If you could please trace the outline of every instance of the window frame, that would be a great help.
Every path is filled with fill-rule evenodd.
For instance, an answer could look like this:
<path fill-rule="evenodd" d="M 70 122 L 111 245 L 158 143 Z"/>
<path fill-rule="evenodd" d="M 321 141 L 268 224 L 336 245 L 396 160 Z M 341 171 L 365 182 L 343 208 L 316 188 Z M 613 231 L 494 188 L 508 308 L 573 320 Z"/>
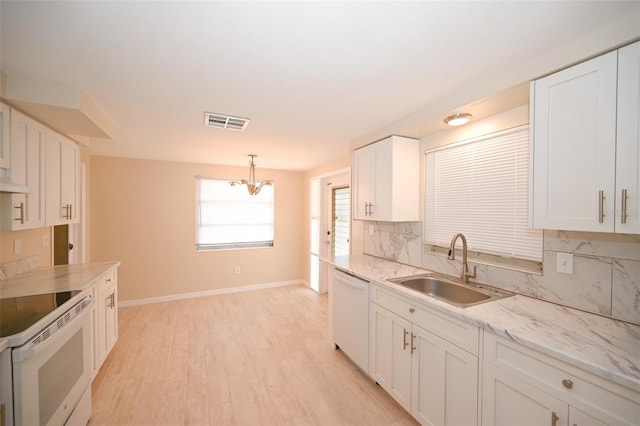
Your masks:
<path fill-rule="evenodd" d="M 232 181 L 237 183 L 238 179 L 225 178 L 221 177 L 195 176 L 196 180 L 195 207 L 195 245 L 196 251 L 203 252 L 209 251 L 232 250 L 273 248 L 275 244 L 275 224 L 276 220 L 275 215 L 275 183 L 270 185 L 273 196 L 270 204 L 272 208 L 271 218 L 271 222 L 264 222 L 271 225 L 271 232 L 272 238 L 267 240 L 262 240 L 258 239 L 250 241 L 218 242 L 200 242 L 201 237 L 202 219 L 202 198 L 201 183 L 204 181 L 216 181 L 223 182 L 229 185 Z M 262 191 L 257 195 L 249 195 L 247 188 L 243 185 L 235 185 L 236 190 L 246 191 L 249 200 L 253 197 L 259 197 L 267 192 L 264 191 L 267 186 L 263 187 Z"/>
<path fill-rule="evenodd" d="M 475 143 L 492 142 L 517 133 L 527 135 L 527 146 L 526 152 L 528 156 L 527 162 L 529 169 L 531 164 L 530 149 L 530 138 L 527 124 L 462 140 L 448 144 L 424 150 L 423 157 L 425 170 L 424 177 L 424 210 L 423 219 L 424 223 L 423 238 L 424 253 L 441 254 L 445 255 L 448 248 L 448 241 L 439 241 L 443 238 L 427 237 L 428 229 L 427 222 L 434 223 L 428 216 L 432 210 L 427 204 L 435 196 L 429 193 L 430 188 L 429 177 L 431 173 L 428 170 L 428 155 L 440 151 L 462 147 Z M 542 230 L 532 229 L 527 219 L 525 229 L 533 235 L 537 253 L 535 258 L 511 254 L 504 252 L 497 252 L 482 246 L 482 241 L 478 247 L 477 241 L 470 240 L 469 259 L 482 263 L 507 267 L 511 269 L 525 270 L 533 272 L 541 271 L 544 246 Z M 527 188 L 524 193 L 527 203 L 527 210 L 531 209 L 529 193 Z M 530 174 L 527 170 L 524 174 L 528 186 L 531 185 Z M 517 198 L 510 198 L 510 203 L 515 203 Z M 533 247 L 527 242 L 524 247 Z M 523 216 L 528 219 L 528 212 Z M 474 226 L 481 227 L 477 222 Z M 461 229 L 456 232 L 466 232 Z M 518 160 L 514 163 L 518 165 Z M 472 248 L 472 244 L 477 247 Z"/>

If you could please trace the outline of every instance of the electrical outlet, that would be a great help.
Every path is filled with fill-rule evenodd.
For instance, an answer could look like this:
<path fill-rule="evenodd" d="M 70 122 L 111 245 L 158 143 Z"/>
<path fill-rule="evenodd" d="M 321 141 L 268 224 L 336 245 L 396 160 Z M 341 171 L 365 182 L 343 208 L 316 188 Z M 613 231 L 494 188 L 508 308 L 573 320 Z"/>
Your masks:
<path fill-rule="evenodd" d="M 16 239 L 15 241 L 14 239 L 14 254 L 20 254 L 21 250 L 21 241 L 20 239 Z"/>
<path fill-rule="evenodd" d="M 236 274 L 240 274 L 241 270 L 240 271 L 240 266 L 235 266 L 234 269 L 234 273 Z"/>
<path fill-rule="evenodd" d="M 573 274 L 573 254 L 569 253 L 557 253 L 557 272 L 568 274 Z"/>
<path fill-rule="evenodd" d="M 48 247 L 50 244 L 50 238 L 49 234 L 42 234 L 41 239 L 42 248 L 43 247 Z"/>

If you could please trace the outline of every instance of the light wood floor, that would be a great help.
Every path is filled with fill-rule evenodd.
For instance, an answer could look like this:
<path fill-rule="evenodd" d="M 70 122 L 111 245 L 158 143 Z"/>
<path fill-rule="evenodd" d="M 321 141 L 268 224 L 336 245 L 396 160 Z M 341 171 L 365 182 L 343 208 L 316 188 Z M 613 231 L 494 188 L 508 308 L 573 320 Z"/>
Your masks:
<path fill-rule="evenodd" d="M 284 287 L 124 308 L 119 309 L 119 340 L 93 383 L 93 414 L 89 425 L 408 425 L 416 425 L 415 421 L 378 386 L 353 365 L 339 350 L 334 350 L 327 340 L 327 298 L 303 286 Z"/>

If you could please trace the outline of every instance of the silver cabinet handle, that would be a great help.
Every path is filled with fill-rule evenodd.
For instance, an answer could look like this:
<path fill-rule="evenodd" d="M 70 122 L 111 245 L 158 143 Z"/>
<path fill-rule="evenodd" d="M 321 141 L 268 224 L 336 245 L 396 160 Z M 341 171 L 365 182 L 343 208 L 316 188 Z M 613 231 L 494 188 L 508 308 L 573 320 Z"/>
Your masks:
<path fill-rule="evenodd" d="M 604 219 L 604 199 L 605 199 L 603 190 L 598 191 L 599 203 L 599 223 L 603 223 Z"/>
<path fill-rule="evenodd" d="M 408 330 L 404 329 L 403 342 L 403 350 L 406 350 L 408 344 L 407 339 L 407 335 L 409 334 Z"/>
<path fill-rule="evenodd" d="M 413 354 L 416 349 L 416 347 L 414 345 L 414 338 L 416 337 L 415 334 L 411 333 L 411 355 Z"/>
<path fill-rule="evenodd" d="M 372 216 L 373 214 L 373 203 L 369 203 L 369 216 Z"/>
<path fill-rule="evenodd" d="M 113 309 L 115 306 L 115 292 L 112 292 L 107 299 L 107 307 L 111 309 Z"/>
<path fill-rule="evenodd" d="M 628 197 L 627 193 L 627 189 L 623 189 L 622 191 L 621 200 L 621 223 L 626 225 L 627 221 L 627 199 Z"/>
<path fill-rule="evenodd" d="M 563 379 L 562 382 L 563 386 L 568 389 L 572 389 L 573 385 L 573 382 L 569 379 Z"/>
<path fill-rule="evenodd" d="M 551 421 L 551 426 L 557 426 L 557 421 L 559 420 L 559 416 L 557 415 L 555 411 L 552 412 Z"/>
<path fill-rule="evenodd" d="M 72 218 L 72 204 L 66 204 L 63 208 L 65 211 L 66 209 L 66 214 L 63 214 L 63 218 L 69 220 L 73 219 Z"/>
<path fill-rule="evenodd" d="M 18 209 L 20 210 L 20 214 L 19 218 L 16 218 L 13 220 L 21 222 L 20 223 L 20 224 L 24 224 L 24 202 L 22 202 L 18 205 L 20 206 L 14 206 L 14 209 Z"/>

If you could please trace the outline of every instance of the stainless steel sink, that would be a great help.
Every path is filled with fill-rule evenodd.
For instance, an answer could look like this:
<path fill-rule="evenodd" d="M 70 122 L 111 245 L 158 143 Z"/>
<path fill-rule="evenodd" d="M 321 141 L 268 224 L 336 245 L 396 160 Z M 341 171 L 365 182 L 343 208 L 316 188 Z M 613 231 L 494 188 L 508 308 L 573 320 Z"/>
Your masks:
<path fill-rule="evenodd" d="M 467 284 L 456 282 L 451 279 L 435 274 L 419 275 L 392 279 L 388 280 L 402 286 L 427 295 L 459 307 L 466 307 L 489 301 L 512 296 L 513 293 L 503 290 L 481 284 L 471 282 Z"/>

